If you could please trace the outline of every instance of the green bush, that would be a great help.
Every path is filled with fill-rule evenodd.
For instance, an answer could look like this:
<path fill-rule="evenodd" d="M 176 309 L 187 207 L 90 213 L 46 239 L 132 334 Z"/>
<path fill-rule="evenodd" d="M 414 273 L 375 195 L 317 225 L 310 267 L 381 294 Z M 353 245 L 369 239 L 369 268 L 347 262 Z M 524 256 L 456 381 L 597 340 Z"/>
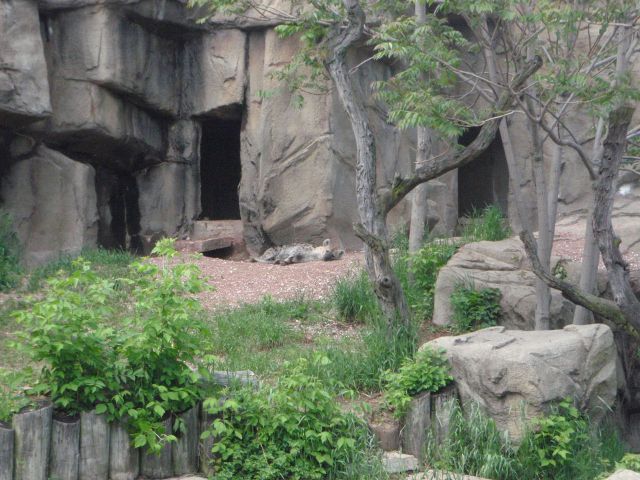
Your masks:
<path fill-rule="evenodd" d="M 157 451 L 162 441 L 174 438 L 163 433 L 161 420 L 169 413 L 181 412 L 193 406 L 200 397 L 197 375 L 188 366 L 197 364 L 209 333 L 202 319 L 202 309 L 194 294 L 205 288 L 196 264 L 169 263 L 175 253 L 170 240 L 159 241 L 153 252 L 161 256 L 159 264 L 146 261 L 132 263 L 126 276 L 116 279 L 103 278 L 82 258 L 73 261 L 70 275 L 63 272 L 47 281 L 44 296 L 13 315 L 25 327 L 20 336 L 33 360 L 42 364 L 40 379 L 34 391 L 50 395 L 57 408 L 71 415 L 94 408 L 99 413 L 107 413 L 111 420 L 127 417 L 136 447 L 146 446 Z"/>
<path fill-rule="evenodd" d="M 481 210 L 474 210 L 463 230 L 462 236 L 465 240 L 465 243 L 477 241 L 497 241 L 505 239 L 511 235 L 511 231 L 507 220 L 498 206 L 490 205 Z"/>
<path fill-rule="evenodd" d="M 409 303 L 415 316 L 420 319 L 431 318 L 433 311 L 433 305 L 436 279 L 439 271 L 450 259 L 459 248 L 458 244 L 445 240 L 436 240 L 426 244 L 416 253 L 403 261 L 407 263 L 407 276 L 403 283 Z"/>
<path fill-rule="evenodd" d="M 302 359 L 289 366 L 273 387 L 263 386 L 257 390 L 243 389 L 223 392 L 222 396 L 205 400 L 204 405 L 208 412 L 217 416 L 210 429 L 203 433 L 203 437 L 215 436 L 216 441 L 212 449 L 215 469 L 214 479 L 306 479 L 357 478 L 352 472 L 354 460 L 360 460 L 359 453 L 367 448 L 368 433 L 364 423 L 351 414 L 344 413 L 320 379 L 308 374 L 310 360 L 319 367 L 329 365 L 327 357 L 315 356 L 312 360 Z"/>
<path fill-rule="evenodd" d="M 411 401 L 411 397 L 423 392 L 437 392 L 454 379 L 449 373 L 449 364 L 443 352 L 428 348 L 424 348 L 417 353 L 413 359 L 405 359 L 397 372 L 387 372 L 385 376 L 386 383 L 385 392 L 385 400 L 393 410 L 395 416 L 400 418 L 405 414 Z"/>
<path fill-rule="evenodd" d="M 470 331 L 497 325 L 502 315 L 502 310 L 500 305 L 501 291 L 496 288 L 485 288 L 477 290 L 469 286 L 460 285 L 454 289 L 450 299 L 453 310 L 453 318 L 454 330 L 459 333 Z"/>
<path fill-rule="evenodd" d="M 370 322 L 372 318 L 380 316 L 381 312 L 375 292 L 367 273 L 364 269 L 358 273 L 347 277 L 338 279 L 334 288 L 332 295 L 332 299 L 338 315 L 339 319 L 349 322 L 365 323 Z"/>
<path fill-rule="evenodd" d="M 0 210 L 0 291 L 6 290 L 15 287 L 18 283 L 20 279 L 22 271 L 20 264 L 20 244 L 14 229 L 11 215 Z"/>

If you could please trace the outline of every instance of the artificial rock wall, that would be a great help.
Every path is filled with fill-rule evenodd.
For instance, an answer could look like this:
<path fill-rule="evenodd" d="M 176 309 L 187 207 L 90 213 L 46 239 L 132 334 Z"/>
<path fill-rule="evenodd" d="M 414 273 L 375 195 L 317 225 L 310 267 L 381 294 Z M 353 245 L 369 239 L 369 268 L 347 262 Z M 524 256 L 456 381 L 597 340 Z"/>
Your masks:
<path fill-rule="evenodd" d="M 199 12 L 187 9 L 180 0 L 0 0 L 0 201 L 13 216 L 25 250 L 27 263 L 33 264 L 98 245 L 144 251 L 161 235 L 186 235 L 201 210 L 200 144 L 203 126 L 209 118 L 242 120 L 239 135 L 242 177 L 238 190 L 239 204 L 248 247 L 257 253 L 272 243 L 321 240 L 328 236 L 347 247 L 359 246 L 351 230 L 356 215 L 354 177 L 355 148 L 350 126 L 335 94 L 306 96 L 303 107 L 295 107 L 290 97 L 269 74 L 289 60 L 296 50 L 297 41 L 279 39 L 271 27 L 253 24 L 236 29 L 197 24 Z M 411 144 L 384 120 L 384 110 L 372 101 L 370 109 L 380 152 L 379 180 L 386 181 L 411 167 Z M 361 88 L 368 89 L 371 81 L 388 75 L 388 66 L 370 63 L 357 73 Z M 366 52 L 353 52 L 353 63 L 362 60 Z M 271 96 L 260 96 L 259 91 L 281 91 Z"/>

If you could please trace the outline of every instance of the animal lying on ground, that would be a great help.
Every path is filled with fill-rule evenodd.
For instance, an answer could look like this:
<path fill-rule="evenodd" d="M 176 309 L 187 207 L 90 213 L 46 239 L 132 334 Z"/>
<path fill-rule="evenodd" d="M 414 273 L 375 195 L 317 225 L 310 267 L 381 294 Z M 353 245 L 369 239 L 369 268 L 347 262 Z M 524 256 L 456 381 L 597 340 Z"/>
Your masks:
<path fill-rule="evenodd" d="M 278 246 L 272 247 L 266 250 L 259 258 L 255 259 L 257 262 L 284 265 L 314 261 L 327 261 L 340 259 L 344 253 L 344 250 L 331 249 L 331 239 L 324 239 L 322 246 L 316 247 L 310 244 L 298 244 Z"/>

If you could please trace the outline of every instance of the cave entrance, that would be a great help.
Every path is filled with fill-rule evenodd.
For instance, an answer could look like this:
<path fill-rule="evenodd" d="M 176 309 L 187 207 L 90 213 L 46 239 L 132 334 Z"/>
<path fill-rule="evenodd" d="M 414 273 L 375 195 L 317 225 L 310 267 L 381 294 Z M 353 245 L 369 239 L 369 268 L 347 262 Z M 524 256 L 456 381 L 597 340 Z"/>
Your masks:
<path fill-rule="evenodd" d="M 470 163 L 458 169 L 458 217 L 470 216 L 475 210 L 480 210 L 490 205 L 496 205 L 506 216 L 507 212 L 509 185 L 508 168 L 501 138 L 498 133 L 488 148 L 478 157 Z M 459 139 L 459 145 L 468 146 L 477 136 L 481 128 L 475 127 L 467 130 Z"/>
<path fill-rule="evenodd" d="M 139 193 L 136 178 L 129 172 L 116 172 L 100 168 L 96 168 L 96 189 L 98 204 L 99 219 L 98 228 L 98 242 L 101 247 L 108 249 L 128 250 L 137 253 L 142 253 L 142 245 L 140 237 L 140 222 L 141 218 L 139 204 Z"/>
<path fill-rule="evenodd" d="M 201 220 L 240 220 L 240 214 L 238 188 L 241 177 L 240 144 L 241 117 L 231 118 L 208 118 L 202 121 L 202 132 L 200 153 Z"/>

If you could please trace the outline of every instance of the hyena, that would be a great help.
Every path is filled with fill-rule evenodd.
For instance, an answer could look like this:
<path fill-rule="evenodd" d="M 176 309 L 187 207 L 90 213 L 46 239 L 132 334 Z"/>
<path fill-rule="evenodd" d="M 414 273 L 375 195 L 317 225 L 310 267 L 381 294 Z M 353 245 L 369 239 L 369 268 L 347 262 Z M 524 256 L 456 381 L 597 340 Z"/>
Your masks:
<path fill-rule="evenodd" d="M 276 246 L 268 249 L 255 261 L 263 263 L 269 263 L 281 265 L 314 261 L 327 261 L 340 259 L 344 253 L 345 250 L 331 249 L 331 239 L 324 239 L 322 246 L 314 247 L 309 244 L 299 244 Z"/>

